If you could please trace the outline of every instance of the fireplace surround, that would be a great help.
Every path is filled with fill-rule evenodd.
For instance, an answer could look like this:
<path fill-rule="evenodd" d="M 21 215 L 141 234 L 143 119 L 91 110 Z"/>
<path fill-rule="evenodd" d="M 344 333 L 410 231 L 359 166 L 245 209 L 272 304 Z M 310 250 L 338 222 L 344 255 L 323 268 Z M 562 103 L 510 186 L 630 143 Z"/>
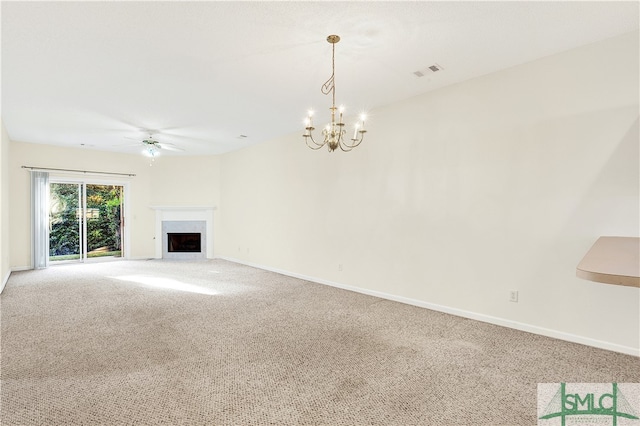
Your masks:
<path fill-rule="evenodd" d="M 213 258 L 213 212 L 216 208 L 207 206 L 203 207 L 197 206 L 152 206 L 156 213 L 155 252 L 155 258 L 192 260 Z M 177 234 L 200 234 L 200 245 L 199 250 L 194 249 L 196 242 L 192 236 L 188 243 L 188 249 L 176 250 L 170 250 L 168 233 Z"/>
<path fill-rule="evenodd" d="M 170 221 L 162 220 L 162 258 L 167 259 L 183 259 L 187 260 L 202 259 L 206 259 L 206 221 L 191 220 L 177 221 Z M 172 249 L 169 239 L 170 234 L 182 236 L 182 238 L 178 237 L 177 240 L 183 240 L 190 249 Z M 190 241 L 185 241 L 184 235 L 191 235 Z M 197 243 L 193 235 L 198 235 Z M 193 249 L 197 246 L 198 250 Z"/>

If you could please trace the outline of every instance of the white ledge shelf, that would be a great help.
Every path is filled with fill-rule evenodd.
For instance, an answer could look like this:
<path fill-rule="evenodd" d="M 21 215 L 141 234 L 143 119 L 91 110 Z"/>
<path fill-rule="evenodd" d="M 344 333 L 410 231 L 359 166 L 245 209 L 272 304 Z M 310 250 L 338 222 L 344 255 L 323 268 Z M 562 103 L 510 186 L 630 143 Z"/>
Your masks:
<path fill-rule="evenodd" d="M 635 287 L 640 287 L 640 238 L 630 237 L 619 237 L 603 236 L 597 240 L 578 265 L 576 271 L 576 276 L 583 279 L 602 283 Z"/>

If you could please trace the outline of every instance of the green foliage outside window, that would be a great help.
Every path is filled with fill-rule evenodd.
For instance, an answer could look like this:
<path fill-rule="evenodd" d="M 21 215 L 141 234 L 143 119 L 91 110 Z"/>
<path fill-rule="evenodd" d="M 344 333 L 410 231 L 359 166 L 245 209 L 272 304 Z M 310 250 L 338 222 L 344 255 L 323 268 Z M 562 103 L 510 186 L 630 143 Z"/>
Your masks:
<path fill-rule="evenodd" d="M 109 255 L 120 255 L 121 245 L 121 187 L 112 185 L 87 185 L 87 224 L 87 241 L 88 257 L 95 257 Z M 79 185 L 75 184 L 52 183 L 50 187 L 51 210 L 50 215 L 50 256 L 55 260 L 61 260 L 71 258 L 79 258 L 80 231 L 78 218 L 81 214 L 78 198 Z"/>

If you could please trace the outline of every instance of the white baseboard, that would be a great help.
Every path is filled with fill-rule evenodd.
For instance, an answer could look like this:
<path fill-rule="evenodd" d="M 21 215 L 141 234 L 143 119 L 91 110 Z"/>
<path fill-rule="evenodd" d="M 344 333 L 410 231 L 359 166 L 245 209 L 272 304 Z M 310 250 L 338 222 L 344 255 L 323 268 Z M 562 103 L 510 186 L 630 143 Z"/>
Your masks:
<path fill-rule="evenodd" d="M 305 280 L 381 298 L 449 314 L 531 333 L 548 337 L 630 355 L 640 357 L 640 349 L 599 340 L 564 332 L 506 319 L 427 302 L 386 293 L 347 285 L 274 268 L 224 256 L 217 256 L 216 258 L 225 260 Z"/>
<path fill-rule="evenodd" d="M 9 270 L 6 274 L 2 281 L 0 285 L 0 294 L 2 293 L 11 274 L 12 270 Z"/>
<path fill-rule="evenodd" d="M 121 260 L 129 260 L 133 261 L 146 260 L 155 260 L 158 258 L 146 256 L 147 257 L 136 257 L 130 256 L 132 257 L 125 257 Z"/>
<path fill-rule="evenodd" d="M 22 271 L 31 270 L 34 268 L 31 266 L 20 266 L 18 267 L 13 267 L 11 268 L 11 272 L 17 272 Z"/>

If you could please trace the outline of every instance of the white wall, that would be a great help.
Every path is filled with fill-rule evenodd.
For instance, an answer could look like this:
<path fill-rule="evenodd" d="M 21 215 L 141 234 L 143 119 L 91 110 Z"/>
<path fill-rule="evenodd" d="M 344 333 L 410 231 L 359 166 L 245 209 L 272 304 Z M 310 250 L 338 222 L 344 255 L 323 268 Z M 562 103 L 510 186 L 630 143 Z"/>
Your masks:
<path fill-rule="evenodd" d="M 9 216 L 9 190 L 10 188 L 9 175 L 10 153 L 9 148 L 10 140 L 3 123 L 0 119 L 0 127 L 1 131 L 0 138 L 0 293 L 3 290 L 10 273 L 10 240 L 9 231 L 10 227 Z"/>
<path fill-rule="evenodd" d="M 164 156 L 157 159 L 151 168 L 149 159 L 140 155 L 131 155 L 17 142 L 11 142 L 11 231 L 12 248 L 11 253 L 11 266 L 16 269 L 29 268 L 31 263 L 30 220 L 30 182 L 29 171 L 20 167 L 25 166 L 114 172 L 136 174 L 136 176 L 125 180 L 129 188 L 129 200 L 127 226 L 129 227 L 130 249 L 129 258 L 152 258 L 155 254 L 155 212 L 149 206 L 160 205 L 217 205 L 219 201 L 219 159 L 215 157 L 176 157 Z M 97 179 L 110 179 L 104 176 Z"/>
<path fill-rule="evenodd" d="M 379 292 L 416 303 L 523 329 L 629 353 L 640 354 L 640 290 L 576 279 L 575 267 L 599 235 L 639 236 L 638 32 L 538 60 L 372 111 L 367 140 L 351 153 L 312 151 L 306 148 L 300 133 L 222 156 L 222 182 L 220 254 L 226 257 L 368 292 Z M 509 289 L 519 290 L 520 303 L 508 302 Z"/>
<path fill-rule="evenodd" d="M 220 202 L 220 158 L 216 156 L 209 156 L 189 157 L 162 157 L 156 161 L 153 167 L 153 180 L 150 187 L 153 206 L 169 206 L 212 207 L 217 208 Z M 207 237 L 213 240 L 213 246 L 207 239 L 207 257 L 212 258 L 216 252 L 216 235 L 221 226 L 219 216 L 214 209 L 213 216 L 212 234 Z M 172 211 L 169 215 L 180 216 L 186 221 L 189 213 L 182 214 L 181 212 Z M 209 218 L 211 211 L 197 213 L 191 213 Z M 167 212 L 159 213 L 166 216 Z"/>

